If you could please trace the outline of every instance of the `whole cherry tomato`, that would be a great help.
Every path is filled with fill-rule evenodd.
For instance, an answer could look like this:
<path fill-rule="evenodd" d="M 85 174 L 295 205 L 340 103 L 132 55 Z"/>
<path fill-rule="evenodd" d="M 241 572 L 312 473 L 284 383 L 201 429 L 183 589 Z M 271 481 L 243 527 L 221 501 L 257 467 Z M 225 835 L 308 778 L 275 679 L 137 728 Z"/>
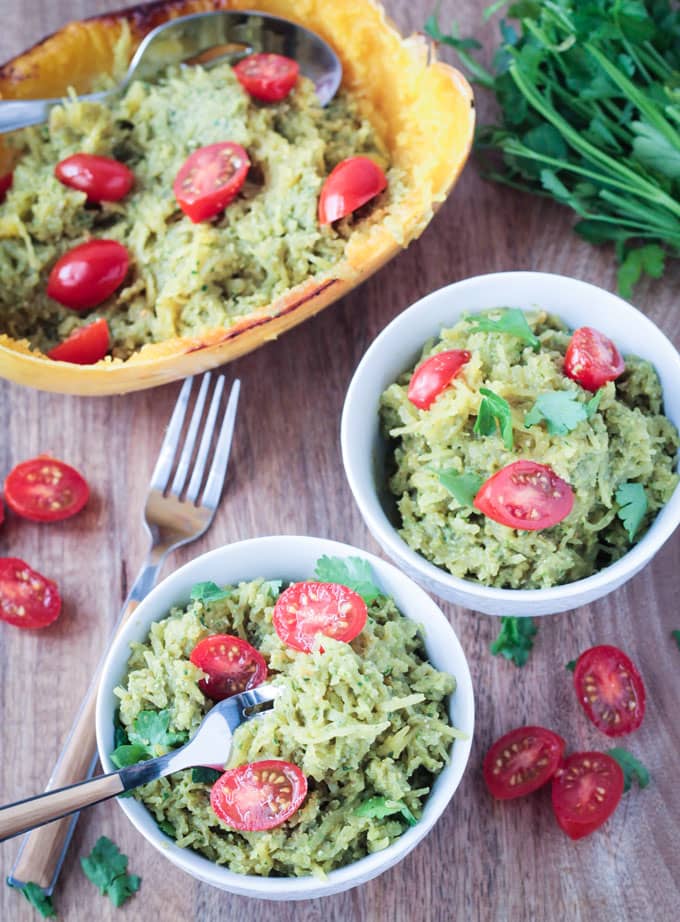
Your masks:
<path fill-rule="evenodd" d="M 88 200 L 92 202 L 117 201 L 127 195 L 134 183 L 134 175 L 126 165 L 112 158 L 84 153 L 79 153 L 60 161 L 55 168 L 55 177 L 65 185 L 86 193 Z"/>
<path fill-rule="evenodd" d="M 97 306 L 113 294 L 123 282 L 127 274 L 129 266 L 129 257 L 126 248 L 116 241 L 107 239 L 93 239 L 66 252 L 55 264 L 50 273 L 47 288 L 47 295 L 70 309 L 81 311 Z"/>

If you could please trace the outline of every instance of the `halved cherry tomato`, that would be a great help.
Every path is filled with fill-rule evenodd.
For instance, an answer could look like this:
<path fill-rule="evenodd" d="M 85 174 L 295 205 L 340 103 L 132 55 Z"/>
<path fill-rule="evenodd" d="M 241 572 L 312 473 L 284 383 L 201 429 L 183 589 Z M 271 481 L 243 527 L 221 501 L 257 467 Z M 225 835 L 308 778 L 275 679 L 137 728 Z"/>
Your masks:
<path fill-rule="evenodd" d="M 101 318 L 86 326 L 75 329 L 66 339 L 47 353 L 48 357 L 56 361 L 60 361 L 83 365 L 93 364 L 100 360 L 108 353 L 110 346 L 110 337 L 107 319 Z"/>
<path fill-rule="evenodd" d="M 50 273 L 47 288 L 47 295 L 70 309 L 80 311 L 95 307 L 112 295 L 123 282 L 128 272 L 129 258 L 126 248 L 116 241 L 107 239 L 94 239 L 77 246 L 65 253 L 55 264 Z"/>
<path fill-rule="evenodd" d="M 549 466 L 526 460 L 519 460 L 504 467 L 485 482 L 476 495 L 473 505 L 491 519 L 499 523 L 516 529 L 534 531 L 554 526 L 568 516 L 574 505 L 574 495 L 570 485 L 555 474 Z"/>
<path fill-rule="evenodd" d="M 210 798 L 211 806 L 216 815 L 232 828 L 243 831 L 262 831 L 278 827 L 295 813 L 307 795 L 307 778 L 295 764 L 281 760 L 263 760 L 226 771 L 212 786 Z"/>
<path fill-rule="evenodd" d="M 216 702 L 259 685 L 266 679 L 267 671 L 266 662 L 260 653 L 246 641 L 236 636 L 224 634 L 215 634 L 202 639 L 191 652 L 190 661 L 208 675 L 199 681 L 199 687 L 205 695 Z"/>
<path fill-rule="evenodd" d="M 458 374 L 463 366 L 469 361 L 471 356 L 470 352 L 463 350 L 448 350 L 429 357 L 416 369 L 410 380 L 407 395 L 409 400 L 417 407 L 424 410 L 428 410 L 439 394 L 444 391 Z"/>
<path fill-rule="evenodd" d="M 55 168 L 55 177 L 65 185 L 86 193 L 89 202 L 117 201 L 126 196 L 134 183 L 134 175 L 126 165 L 110 157 L 79 153 L 60 161 Z"/>
<path fill-rule="evenodd" d="M 13 173 L 11 172 L 0 177 L 0 202 L 1 204 L 4 200 L 8 191 L 11 187 L 13 182 Z"/>
<path fill-rule="evenodd" d="M 17 626 L 29 629 L 45 628 L 57 618 L 61 610 L 61 600 L 56 583 L 34 570 L 19 558 L 3 557 L 0 561 L 0 619 Z"/>
<path fill-rule="evenodd" d="M 295 60 L 278 54 L 270 53 L 257 53 L 244 58 L 235 65 L 233 69 L 239 81 L 247 92 L 253 97 L 263 102 L 277 102 L 283 100 L 290 92 L 297 82 L 299 71 L 299 66 Z"/>
<path fill-rule="evenodd" d="M 318 220 L 321 225 L 329 224 L 353 212 L 383 191 L 387 185 L 387 179 L 381 168 L 368 157 L 356 156 L 341 161 L 331 172 L 325 181 L 320 194 L 318 209 Z"/>
<path fill-rule="evenodd" d="M 6 478 L 4 487 L 5 499 L 9 507 L 20 516 L 34 521 L 48 522 L 66 519 L 78 513 L 85 505 L 89 497 L 89 487 L 80 473 L 72 467 L 48 455 L 43 455 L 17 464 Z"/>
<path fill-rule="evenodd" d="M 526 795 L 538 789 L 550 780 L 555 773 L 561 761 L 565 747 L 565 741 L 552 731 L 536 726 L 528 726 L 515 729 L 504 735 L 491 746 L 486 755 L 483 764 L 483 776 L 491 794 L 498 799 L 510 799 Z"/>
<path fill-rule="evenodd" d="M 575 840 L 587 836 L 604 823 L 615 810 L 622 796 L 624 785 L 624 777 L 621 767 L 611 756 L 598 752 L 577 752 L 569 755 L 553 777 L 552 786 L 552 804 L 558 824 L 569 837 Z"/>
<path fill-rule="evenodd" d="M 578 699 L 592 723 L 605 734 L 612 737 L 624 735 L 637 729 L 642 723 L 645 711 L 645 688 L 638 670 L 626 654 L 618 648 L 608 645 L 599 645 L 584 651 L 577 660 L 574 671 L 574 684 Z"/>
<path fill-rule="evenodd" d="M 0 526 L 4 520 L 4 505 L 1 499 L 0 500 Z"/>
<path fill-rule="evenodd" d="M 273 625 L 280 639 L 289 646 L 302 652 L 312 652 L 316 635 L 321 634 L 339 641 L 350 642 L 363 630 L 367 617 L 367 607 L 362 597 L 348 588 L 339 584 L 307 581 L 293 584 L 281 593 L 276 603 L 273 615 Z"/>
<path fill-rule="evenodd" d="M 193 223 L 197 223 L 211 219 L 224 210 L 231 201 L 235 198 L 245 181 L 250 164 L 247 152 L 240 145 L 230 142 L 211 144 L 198 149 L 189 156 L 180 169 L 172 186 L 179 206 Z"/>
<path fill-rule="evenodd" d="M 587 390 L 596 391 L 606 383 L 619 377 L 625 369 L 625 362 L 614 343 L 605 335 L 592 327 L 581 327 L 574 331 L 565 355 L 564 366 L 565 374 L 580 384 Z"/>

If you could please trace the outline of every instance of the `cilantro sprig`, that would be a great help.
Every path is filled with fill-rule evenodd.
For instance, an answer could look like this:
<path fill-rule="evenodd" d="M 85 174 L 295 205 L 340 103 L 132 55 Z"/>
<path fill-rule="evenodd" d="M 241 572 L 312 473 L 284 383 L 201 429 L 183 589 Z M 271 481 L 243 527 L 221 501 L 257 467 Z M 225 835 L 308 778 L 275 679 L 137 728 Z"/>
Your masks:
<path fill-rule="evenodd" d="M 211 785 L 223 774 L 218 770 L 207 767 L 196 767 L 192 769 L 191 781 L 194 783 L 201 783 Z"/>
<path fill-rule="evenodd" d="M 375 818 L 381 818 L 398 813 L 402 815 L 409 825 L 413 826 L 417 824 L 417 819 L 404 802 L 390 799 L 382 796 L 375 796 L 368 799 L 358 806 L 354 812 L 356 816 Z"/>
<path fill-rule="evenodd" d="M 473 472 L 467 472 L 459 473 L 454 470 L 445 470 L 436 472 L 440 482 L 454 497 L 462 506 L 472 506 L 475 497 L 484 482 L 484 478 Z"/>
<path fill-rule="evenodd" d="M 116 845 L 108 837 L 103 836 L 98 839 L 89 856 L 81 858 L 81 866 L 86 876 L 100 891 L 104 895 L 108 896 L 116 907 L 120 906 L 139 889 L 141 881 L 140 877 L 127 873 L 128 857 L 122 854 Z"/>
<path fill-rule="evenodd" d="M 520 667 L 525 665 L 533 648 L 535 635 L 538 629 L 531 618 L 504 616 L 501 619 L 501 629 L 497 637 L 490 645 L 490 650 L 493 655 L 500 655 L 513 662 L 515 666 Z"/>
<path fill-rule="evenodd" d="M 466 318 L 467 322 L 474 325 L 470 327 L 470 333 L 483 332 L 505 333 L 517 338 L 531 346 L 534 351 L 538 351 L 540 347 L 540 341 L 530 328 L 523 311 L 517 308 L 504 308 L 499 311 L 499 316 L 495 318 L 482 315 L 478 315 Z"/>
<path fill-rule="evenodd" d="M 680 649 L 680 630 L 673 630 L 672 629 L 671 634 L 675 641 L 679 649 Z"/>
<path fill-rule="evenodd" d="M 226 598 L 230 595 L 230 590 L 220 587 L 212 581 L 206 581 L 197 584 L 193 587 L 190 594 L 190 598 L 195 601 L 200 601 L 204 603 L 211 603 Z"/>
<path fill-rule="evenodd" d="M 509 403 L 503 398 L 488 388 L 480 386 L 480 392 L 483 396 L 479 409 L 477 418 L 473 428 L 474 433 L 481 436 L 488 436 L 495 435 L 498 430 L 503 440 L 504 445 L 507 450 L 512 450 L 514 444 L 511 409 Z"/>
<path fill-rule="evenodd" d="M 615 499 L 619 507 L 617 511 L 618 516 L 622 522 L 631 542 L 633 541 L 647 512 L 648 504 L 646 493 L 643 484 L 630 482 L 620 485 L 615 494 Z"/>
<path fill-rule="evenodd" d="M 112 762 L 119 768 L 134 764 L 159 755 L 187 741 L 189 733 L 168 730 L 171 714 L 169 709 L 159 711 L 145 710 L 140 712 L 129 729 L 121 733 L 121 727 L 117 728 L 116 741 L 120 741 L 110 756 Z"/>
<path fill-rule="evenodd" d="M 598 409 L 602 394 L 601 390 L 585 403 L 579 401 L 577 391 L 550 391 L 542 393 L 537 397 L 533 407 L 525 416 L 524 425 L 528 428 L 545 421 L 548 433 L 552 435 L 564 435 L 573 430 L 582 422 L 592 417 Z"/>
<path fill-rule="evenodd" d="M 630 752 L 620 747 L 616 747 L 608 750 L 608 754 L 618 762 L 622 769 L 624 774 L 624 793 L 630 789 L 634 779 L 641 790 L 649 784 L 651 779 L 650 774 L 646 767 Z"/>
<path fill-rule="evenodd" d="M 379 587 L 375 584 L 371 567 L 367 561 L 357 557 L 340 558 L 324 555 L 317 562 L 314 573 L 320 581 L 340 584 L 354 591 L 363 598 L 366 603 L 370 604 L 383 594 Z"/>
<path fill-rule="evenodd" d="M 21 892 L 24 897 L 39 913 L 44 918 L 56 918 L 57 914 L 51 897 L 45 893 L 41 887 L 35 882 L 28 882 L 22 887 L 17 887 L 8 880 L 8 884 Z"/>

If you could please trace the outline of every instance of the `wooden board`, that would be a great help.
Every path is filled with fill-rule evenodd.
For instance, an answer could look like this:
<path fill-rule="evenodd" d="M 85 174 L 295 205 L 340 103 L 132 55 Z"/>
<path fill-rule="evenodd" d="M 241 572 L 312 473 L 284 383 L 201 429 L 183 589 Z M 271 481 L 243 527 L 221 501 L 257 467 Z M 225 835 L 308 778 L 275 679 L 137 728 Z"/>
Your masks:
<path fill-rule="evenodd" d="M 680 543 L 675 537 L 647 569 L 624 588 L 588 608 L 542 620 L 533 657 L 523 670 L 490 655 L 487 649 L 499 626 L 494 619 L 444 605 L 469 658 L 477 695 L 477 732 L 469 768 L 452 804 L 429 837 L 396 868 L 361 888 L 321 901 L 273 905 L 221 893 L 175 870 L 137 834 L 114 802 L 94 808 L 82 817 L 54 899 L 63 920 L 163 919 L 208 922 L 384 922 L 590 922 L 594 920 L 675 920 L 680 902 L 680 799 L 676 775 L 680 757 L 680 654 L 669 633 L 680 625 L 677 603 Z M 284 532 L 333 537 L 378 552 L 357 511 L 343 475 L 339 449 L 339 417 L 347 384 L 364 350 L 386 323 L 415 299 L 448 282 L 476 274 L 506 269 L 537 269 L 569 274 L 614 290 L 611 252 L 588 247 L 569 232 L 570 215 L 556 206 L 482 181 L 473 163 L 422 239 L 357 291 L 321 315 L 226 369 L 227 377 L 240 376 L 243 390 L 228 486 L 215 525 L 202 540 L 176 554 L 166 571 L 210 548 L 247 537 Z M 158 446 L 178 389 L 175 385 L 122 398 L 82 399 L 44 394 L 0 383 L 0 477 L 18 461 L 47 450 L 86 471 L 95 494 L 86 511 L 70 522 L 46 527 L 10 518 L 0 531 L 0 554 L 21 556 L 61 583 L 66 607 L 59 622 L 45 633 L 25 633 L 0 624 L 0 803 L 32 795 L 44 785 L 117 612 L 146 550 L 140 510 Z M 641 730 L 623 743 L 642 758 L 654 777 L 649 789 L 630 793 L 605 831 L 575 845 L 556 828 L 546 792 L 516 804 L 494 804 L 483 787 L 479 767 L 486 748 L 497 735 L 524 722 L 546 724 L 564 735 L 573 747 L 607 748 L 608 742 L 578 712 L 565 663 L 594 642 L 620 643 L 640 666 L 648 687 L 648 714 Z M 0 60 L 6 59 L 68 20 L 119 6 L 116 0 L 1 0 Z M 117 842 L 143 880 L 139 895 L 118 911 L 84 877 L 78 861 L 103 833 Z M 660 282 L 639 286 L 636 303 L 678 344 L 680 340 L 680 273 L 677 266 Z M 391 0 L 387 8 L 405 32 L 421 28 L 430 7 L 428 0 Z M 30 922 L 38 917 L 18 894 L 0 886 L 0 920 Z M 493 27 L 477 28 L 486 0 L 455 4 L 463 31 L 491 37 Z M 15 859 L 17 842 L 0 845 L 0 876 L 5 877 Z M 454 4 L 444 2 L 445 21 L 454 14 Z"/>

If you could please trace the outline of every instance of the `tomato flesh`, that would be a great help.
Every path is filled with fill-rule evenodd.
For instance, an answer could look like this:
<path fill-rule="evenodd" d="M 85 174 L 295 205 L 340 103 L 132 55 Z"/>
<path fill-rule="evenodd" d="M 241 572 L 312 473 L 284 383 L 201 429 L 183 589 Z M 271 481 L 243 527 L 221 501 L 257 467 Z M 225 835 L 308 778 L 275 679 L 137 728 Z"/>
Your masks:
<path fill-rule="evenodd" d="M 483 763 L 483 776 L 490 792 L 496 799 L 511 799 L 529 794 L 546 784 L 553 776 L 559 767 L 565 748 L 565 740 L 545 727 L 527 726 L 514 729 L 497 740 L 488 750 Z"/>
<path fill-rule="evenodd" d="M 19 558 L 4 557 L 0 559 L 0 619 L 16 626 L 28 629 L 38 629 L 48 626 L 57 618 L 61 610 L 61 600 L 56 583 L 34 570 Z"/>
<path fill-rule="evenodd" d="M 339 641 L 350 642 L 363 630 L 367 617 L 367 607 L 362 597 L 348 588 L 339 584 L 308 581 L 291 585 L 278 596 L 273 615 L 273 625 L 280 639 L 290 647 L 303 652 L 311 652 L 315 647 L 317 635 L 321 634 Z"/>
<path fill-rule="evenodd" d="M 110 347 L 110 336 L 107 320 L 102 318 L 86 326 L 75 329 L 64 341 L 46 353 L 52 360 L 84 365 L 93 364 L 105 357 Z"/>
<path fill-rule="evenodd" d="M 0 204 L 4 201 L 7 193 L 11 187 L 13 182 L 13 173 L 11 172 L 0 177 Z"/>
<path fill-rule="evenodd" d="M 110 157 L 79 153 L 60 161 L 55 168 L 55 176 L 63 184 L 86 194 L 89 202 L 117 201 L 127 195 L 134 183 L 134 175 L 126 165 Z"/>
<path fill-rule="evenodd" d="M 621 767 L 610 755 L 598 752 L 577 752 L 569 755 L 553 777 L 552 786 L 552 804 L 558 824 L 569 837 L 576 840 L 585 837 L 601 826 L 615 810 L 622 796 L 624 785 L 624 776 Z"/>
<path fill-rule="evenodd" d="M 306 797 L 308 788 L 306 777 L 296 765 L 282 760 L 263 760 L 226 771 L 213 785 L 210 797 L 211 807 L 217 816 L 232 828 L 242 831 L 261 831 L 274 828 L 282 824 L 296 812 Z"/>
<path fill-rule="evenodd" d="M 239 81 L 247 92 L 253 97 L 263 102 L 278 102 L 287 97 L 297 82 L 299 74 L 299 66 L 295 60 L 282 55 L 271 53 L 255 53 L 243 59 L 235 65 L 233 69 Z"/>
<path fill-rule="evenodd" d="M 568 516 L 574 505 L 574 494 L 570 485 L 555 474 L 549 466 L 526 460 L 519 460 L 504 467 L 485 482 L 475 497 L 473 505 L 491 519 L 503 525 L 521 530 L 535 531 L 554 526 Z"/>
<path fill-rule="evenodd" d="M 224 634 L 215 634 L 202 639 L 193 650 L 189 660 L 206 674 L 206 678 L 199 681 L 198 686 L 205 695 L 215 701 L 219 701 L 259 685 L 266 679 L 267 671 L 266 662 L 260 653 L 246 641 L 236 636 Z"/>
<path fill-rule="evenodd" d="M 471 356 L 470 352 L 463 350 L 448 350 L 429 357 L 414 372 L 409 383 L 407 397 L 417 408 L 425 410 L 429 409 L 439 395 L 446 390 L 465 364 L 469 361 Z"/>
<path fill-rule="evenodd" d="M 103 302 L 115 292 L 125 279 L 129 266 L 129 257 L 126 248 L 116 241 L 105 239 L 95 239 L 79 245 L 68 251 L 56 262 L 49 275 L 47 289 L 47 295 L 65 306 L 78 311 L 87 310 Z"/>
<path fill-rule="evenodd" d="M 321 225 L 329 224 L 349 214 L 365 204 L 385 189 L 387 185 L 387 179 L 382 169 L 368 157 L 356 156 L 341 161 L 331 172 L 325 181 L 320 194 L 318 209 L 318 220 Z"/>
<path fill-rule="evenodd" d="M 625 370 L 625 362 L 612 340 L 596 329 L 589 327 L 581 327 L 574 331 L 565 355 L 564 366 L 565 374 L 580 384 L 587 390 L 596 391 L 607 382 L 617 379 Z"/>
<path fill-rule="evenodd" d="M 2 499 L 0 499 L 0 525 L 3 523 L 4 519 L 4 505 L 2 501 Z"/>
<path fill-rule="evenodd" d="M 87 483 L 80 473 L 72 467 L 48 455 L 42 455 L 35 458 L 22 462 L 13 468 L 5 480 L 4 490 L 6 503 L 14 512 L 23 517 L 34 521 L 45 522 L 62 520 L 77 514 L 85 505 L 89 497 L 89 489 Z"/>
<path fill-rule="evenodd" d="M 584 651 L 578 658 L 574 671 L 574 683 L 578 699 L 588 717 L 597 728 L 610 737 L 622 736 L 635 730 L 642 724 L 645 711 L 645 688 L 639 672 L 629 657 L 618 648 L 608 645 L 599 645 Z"/>
<path fill-rule="evenodd" d="M 230 142 L 211 144 L 198 149 L 189 156 L 180 169 L 173 184 L 173 190 L 180 208 L 194 224 L 211 219 L 223 211 L 236 196 L 243 185 L 250 167 L 250 162 L 247 152 L 240 145 Z"/>

